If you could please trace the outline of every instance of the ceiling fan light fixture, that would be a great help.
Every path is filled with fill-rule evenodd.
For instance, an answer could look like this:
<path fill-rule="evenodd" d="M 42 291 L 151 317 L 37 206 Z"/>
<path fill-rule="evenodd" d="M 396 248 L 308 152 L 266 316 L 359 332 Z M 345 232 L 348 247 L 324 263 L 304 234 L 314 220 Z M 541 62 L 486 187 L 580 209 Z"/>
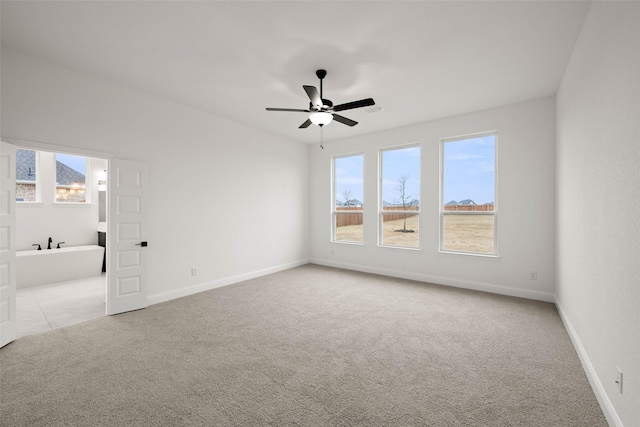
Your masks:
<path fill-rule="evenodd" d="M 329 123 L 333 120 L 333 116 L 331 113 L 325 112 L 315 112 L 310 114 L 309 119 L 312 123 L 316 125 L 321 127 Z"/>

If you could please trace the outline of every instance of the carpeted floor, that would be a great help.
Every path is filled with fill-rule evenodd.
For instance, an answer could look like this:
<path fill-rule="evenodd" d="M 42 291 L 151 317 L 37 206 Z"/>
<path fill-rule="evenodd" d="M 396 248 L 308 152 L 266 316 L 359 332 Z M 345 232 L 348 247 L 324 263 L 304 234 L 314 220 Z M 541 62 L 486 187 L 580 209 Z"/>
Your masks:
<path fill-rule="evenodd" d="M 606 422 L 556 310 L 552 304 L 316 266 L 305 266 L 149 307 L 144 310 L 94 320 L 18 340 L 0 350 L 0 425 L 6 426 L 256 426 L 260 425 L 351 426 L 607 426 Z"/>

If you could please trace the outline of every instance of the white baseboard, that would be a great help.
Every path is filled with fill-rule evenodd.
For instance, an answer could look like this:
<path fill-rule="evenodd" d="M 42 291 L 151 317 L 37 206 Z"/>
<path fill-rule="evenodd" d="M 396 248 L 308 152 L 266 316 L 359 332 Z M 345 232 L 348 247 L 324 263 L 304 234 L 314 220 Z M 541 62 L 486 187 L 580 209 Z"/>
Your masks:
<path fill-rule="evenodd" d="M 560 302 L 556 299 L 555 303 L 560 316 L 565 327 L 582 364 L 590 384 L 599 403 L 605 417 L 610 426 L 617 427 L 624 427 L 607 394 L 599 378 L 581 341 Z"/>
<path fill-rule="evenodd" d="M 480 291 L 523 298 L 548 302 L 555 303 L 555 298 L 553 294 L 533 290 L 512 288 L 503 286 L 480 282 L 436 276 L 382 268 L 337 262 L 324 259 L 313 258 L 309 261 L 315 264 L 381 275 L 437 284 L 454 287 Z"/>
<path fill-rule="evenodd" d="M 148 304 L 152 305 L 191 295 L 201 292 L 229 285 L 251 279 L 301 266 L 310 263 L 309 259 L 304 259 L 296 261 L 247 273 L 242 274 L 184 287 L 170 291 L 148 296 Z"/>

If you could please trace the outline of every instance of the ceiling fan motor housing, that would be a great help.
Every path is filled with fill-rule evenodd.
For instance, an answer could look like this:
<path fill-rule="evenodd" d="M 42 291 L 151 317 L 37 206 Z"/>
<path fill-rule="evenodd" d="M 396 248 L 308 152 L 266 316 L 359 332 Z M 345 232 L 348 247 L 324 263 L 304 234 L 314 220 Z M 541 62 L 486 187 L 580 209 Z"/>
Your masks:
<path fill-rule="evenodd" d="M 309 103 L 309 107 L 311 110 L 320 111 L 325 111 L 331 109 L 333 106 L 333 102 L 330 100 L 326 99 L 322 99 L 322 101 L 323 105 L 319 108 L 311 103 Z"/>

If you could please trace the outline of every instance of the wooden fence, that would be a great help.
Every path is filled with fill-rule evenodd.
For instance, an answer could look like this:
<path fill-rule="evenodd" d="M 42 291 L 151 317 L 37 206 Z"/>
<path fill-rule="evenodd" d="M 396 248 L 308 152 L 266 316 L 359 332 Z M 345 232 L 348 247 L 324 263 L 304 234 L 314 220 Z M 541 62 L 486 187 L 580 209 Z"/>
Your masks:
<path fill-rule="evenodd" d="M 477 211 L 494 211 L 494 204 L 484 204 L 482 205 L 445 205 L 444 208 L 445 211 L 464 211 L 468 212 Z"/>
<path fill-rule="evenodd" d="M 351 225 L 361 225 L 363 222 L 363 213 L 348 213 L 342 214 L 338 213 L 336 216 L 336 227 L 339 227 Z M 416 214 L 392 213 L 394 214 L 386 214 L 382 217 L 384 221 L 390 221 L 402 219 L 406 216 L 408 218 Z M 336 210 L 343 211 L 356 211 L 363 209 L 360 207 L 337 207 Z M 394 206 L 392 207 L 385 207 L 383 211 L 403 211 L 403 207 Z M 419 211 L 418 206 L 412 206 L 407 209 L 407 211 Z"/>
<path fill-rule="evenodd" d="M 346 213 L 344 214 L 336 213 L 336 227 L 340 227 L 352 225 L 361 225 L 363 222 L 363 213 Z M 486 204 L 482 205 L 472 205 L 444 206 L 444 211 L 475 212 L 485 212 L 494 211 L 494 204 Z M 403 219 L 405 215 L 404 213 L 396 213 L 388 214 L 384 213 L 383 220 L 388 221 Z M 363 207 L 336 207 L 336 211 L 361 211 Z M 403 211 L 402 206 L 386 206 L 383 211 Z M 415 206 L 411 206 L 406 211 L 419 211 L 419 207 Z M 414 214 L 406 214 L 407 218 L 416 215 Z"/>

